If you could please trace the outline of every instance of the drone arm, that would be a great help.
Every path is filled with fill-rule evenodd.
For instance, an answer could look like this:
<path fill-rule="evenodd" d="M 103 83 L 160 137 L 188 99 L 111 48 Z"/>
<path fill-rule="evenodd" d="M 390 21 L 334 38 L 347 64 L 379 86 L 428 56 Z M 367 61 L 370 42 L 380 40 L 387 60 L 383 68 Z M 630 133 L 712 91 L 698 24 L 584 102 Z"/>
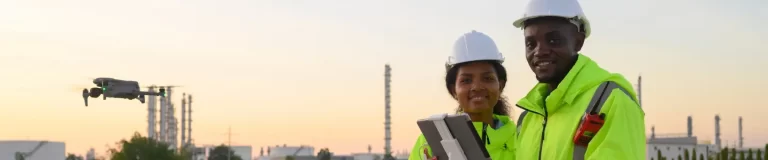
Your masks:
<path fill-rule="evenodd" d="M 141 95 L 147 95 L 158 96 L 162 96 L 165 94 L 161 92 L 142 92 L 144 91 L 138 93 Z"/>

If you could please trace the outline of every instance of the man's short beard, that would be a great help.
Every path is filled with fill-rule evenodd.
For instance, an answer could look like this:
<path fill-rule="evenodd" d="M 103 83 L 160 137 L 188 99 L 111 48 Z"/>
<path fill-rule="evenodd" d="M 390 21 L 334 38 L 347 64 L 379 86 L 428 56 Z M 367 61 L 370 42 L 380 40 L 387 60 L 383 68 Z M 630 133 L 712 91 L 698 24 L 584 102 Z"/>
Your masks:
<path fill-rule="evenodd" d="M 536 77 L 537 80 L 541 83 L 553 84 L 557 84 L 559 83 L 567 76 L 568 72 L 566 70 L 565 72 L 561 71 L 556 71 L 556 73 L 552 76 L 554 77 L 545 78 L 541 78 L 537 76 Z"/>
<path fill-rule="evenodd" d="M 567 68 L 560 70 L 556 70 L 553 76 L 545 79 L 536 76 L 536 78 L 540 83 L 555 84 L 559 84 L 568 74 L 577 61 L 578 57 L 578 54 L 575 54 L 571 61 L 567 64 Z"/>

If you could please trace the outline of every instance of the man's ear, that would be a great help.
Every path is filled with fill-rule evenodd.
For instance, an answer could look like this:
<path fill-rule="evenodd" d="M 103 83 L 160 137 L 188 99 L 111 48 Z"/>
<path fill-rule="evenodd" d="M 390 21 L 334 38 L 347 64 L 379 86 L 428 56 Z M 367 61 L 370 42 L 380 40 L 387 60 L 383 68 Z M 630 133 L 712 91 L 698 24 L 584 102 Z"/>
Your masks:
<path fill-rule="evenodd" d="M 578 32 L 574 34 L 575 40 L 575 44 L 574 42 L 576 52 L 580 52 L 583 46 L 585 39 L 585 34 L 582 32 Z"/>

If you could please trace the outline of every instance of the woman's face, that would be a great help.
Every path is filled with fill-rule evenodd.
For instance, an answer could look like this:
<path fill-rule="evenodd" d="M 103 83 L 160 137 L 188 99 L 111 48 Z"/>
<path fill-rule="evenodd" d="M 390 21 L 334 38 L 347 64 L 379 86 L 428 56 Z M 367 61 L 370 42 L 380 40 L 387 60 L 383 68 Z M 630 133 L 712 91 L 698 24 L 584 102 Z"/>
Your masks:
<path fill-rule="evenodd" d="M 457 73 L 454 98 L 458 101 L 461 108 L 467 113 L 472 113 L 493 112 L 493 108 L 499 100 L 502 87 L 493 65 L 487 62 L 470 62 L 470 63 L 460 66 Z"/>

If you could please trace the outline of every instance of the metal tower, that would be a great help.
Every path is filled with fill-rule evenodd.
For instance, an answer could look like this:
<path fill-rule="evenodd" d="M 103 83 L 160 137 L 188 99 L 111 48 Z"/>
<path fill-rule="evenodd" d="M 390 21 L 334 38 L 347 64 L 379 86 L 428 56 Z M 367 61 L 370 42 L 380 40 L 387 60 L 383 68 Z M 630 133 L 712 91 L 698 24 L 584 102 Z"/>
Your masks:
<path fill-rule="evenodd" d="M 171 95 L 173 87 L 169 86 L 167 92 L 167 99 L 168 97 L 167 105 L 168 109 L 167 116 L 168 123 L 167 125 L 168 135 L 167 139 L 169 144 L 172 149 L 177 149 L 178 142 L 177 135 L 178 135 L 177 130 L 177 120 L 175 116 L 175 107 L 172 101 Z"/>
<path fill-rule="evenodd" d="M 687 127 L 688 130 L 686 131 L 688 131 L 687 134 L 688 137 L 692 137 L 692 127 L 693 129 L 692 120 L 692 116 L 688 116 L 687 123 L 688 126 Z"/>
<path fill-rule="evenodd" d="M 149 139 L 154 139 L 156 140 L 156 123 L 156 102 L 157 98 L 153 95 L 149 95 L 148 98 L 147 102 L 148 106 L 148 124 L 147 135 Z M 148 92 L 153 93 L 156 87 L 154 86 L 149 86 L 148 88 Z"/>
<path fill-rule="evenodd" d="M 183 148 L 185 148 L 187 147 L 186 130 L 186 107 L 186 93 L 183 93 L 182 99 L 181 102 L 181 145 L 179 145 Z"/>
<path fill-rule="evenodd" d="M 384 150 L 385 150 L 384 154 L 391 154 L 391 119 L 390 115 L 391 113 L 390 108 L 391 110 L 390 102 L 391 104 L 391 98 L 390 94 L 391 90 L 391 68 L 389 64 L 386 64 L 385 67 L 385 121 L 385 143 Z"/>
<path fill-rule="evenodd" d="M 739 148 L 743 148 L 743 143 L 744 137 L 742 135 L 742 118 L 743 117 L 739 116 L 738 130 L 739 138 L 738 146 Z"/>
<path fill-rule="evenodd" d="M 192 95 L 190 94 L 191 95 L 187 95 L 188 105 L 187 107 L 189 107 L 188 110 L 188 124 L 187 130 L 188 128 L 187 135 L 187 144 L 193 145 L 192 140 Z"/>
<path fill-rule="evenodd" d="M 159 117 L 160 115 L 159 128 L 159 134 L 158 141 L 163 142 L 167 142 L 167 116 L 167 97 L 162 97 L 162 96 L 158 99 L 160 99 L 160 112 Z M 165 89 L 165 87 L 160 87 L 160 89 Z M 171 92 L 168 90 L 166 90 L 166 92 Z"/>
<path fill-rule="evenodd" d="M 718 150 L 722 149 L 721 142 L 721 140 L 720 135 L 721 137 L 720 128 L 720 121 L 721 119 L 719 115 L 716 115 L 715 118 L 715 143 L 718 148 Z"/>

